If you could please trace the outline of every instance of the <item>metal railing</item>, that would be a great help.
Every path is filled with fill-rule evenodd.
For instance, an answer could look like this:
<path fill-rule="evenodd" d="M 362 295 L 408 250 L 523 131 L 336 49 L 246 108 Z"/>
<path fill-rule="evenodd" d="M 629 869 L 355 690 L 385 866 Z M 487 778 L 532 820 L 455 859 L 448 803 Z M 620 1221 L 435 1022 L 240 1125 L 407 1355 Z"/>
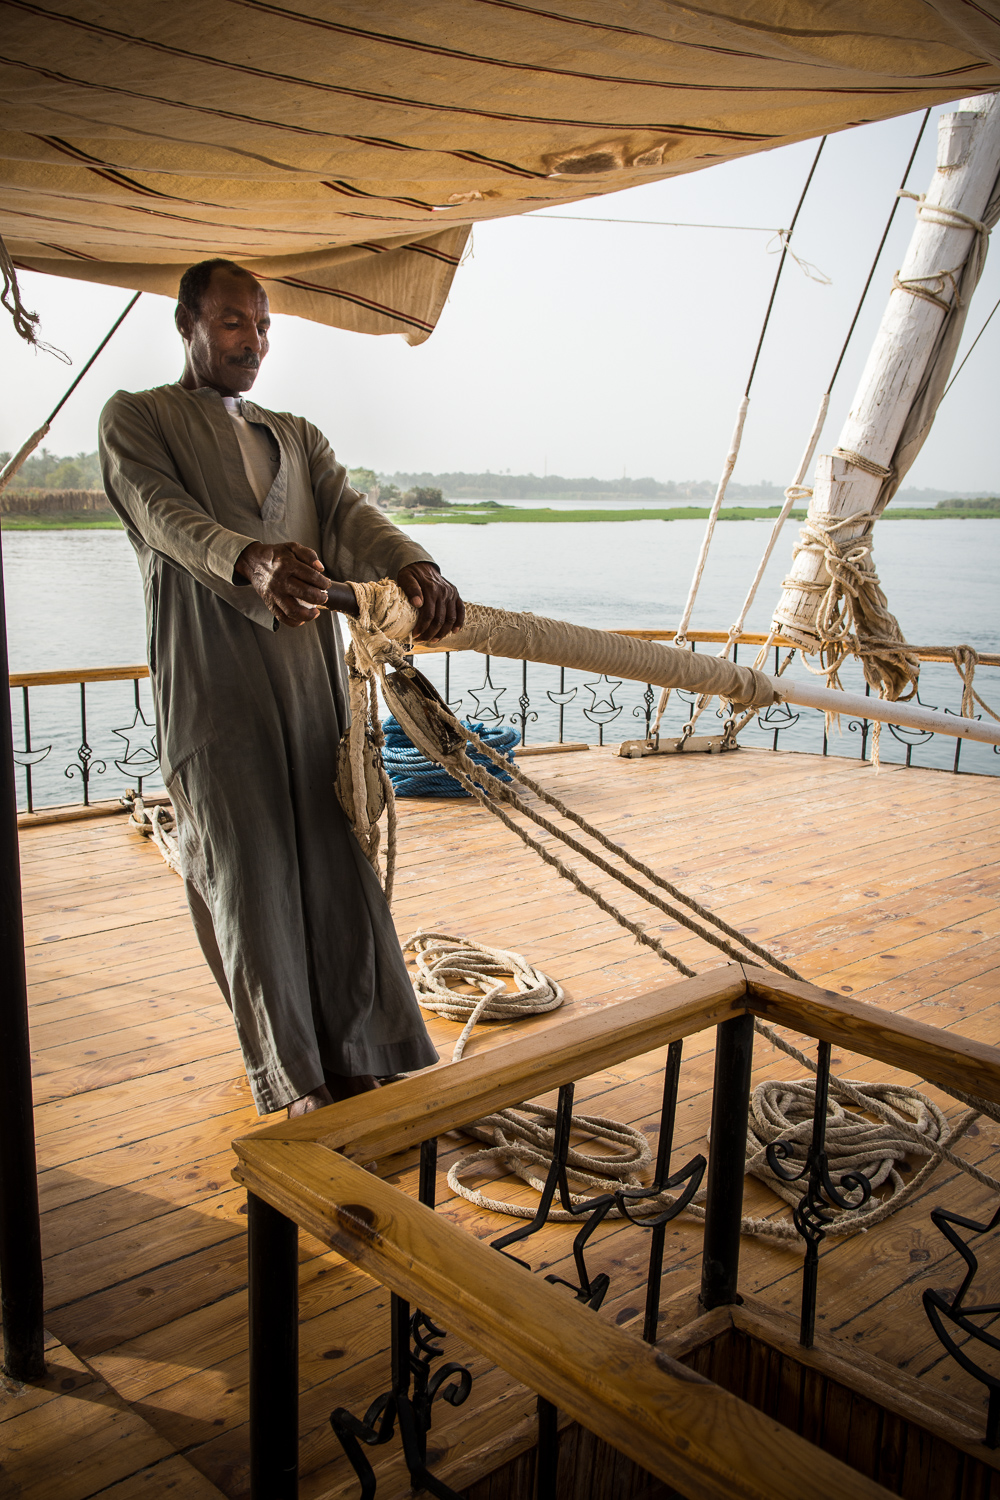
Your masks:
<path fill-rule="evenodd" d="M 459 717 L 490 726 L 508 722 L 518 728 L 522 746 L 568 742 L 604 744 L 606 737 L 622 740 L 648 736 L 660 691 L 647 684 L 598 677 L 562 668 L 417 646 L 421 667 Z M 760 711 L 740 733 L 744 745 L 866 760 L 871 758 L 874 721 L 855 717 L 831 730 L 822 712 L 781 703 Z M 880 740 L 881 763 L 1000 775 L 1000 755 L 995 747 L 890 724 Z M 959 715 L 963 686 L 947 654 L 922 653 L 920 704 Z M 695 694 L 674 690 L 660 731 L 664 736 L 679 735 L 695 707 Z M 733 647 L 733 662 L 753 660 L 769 637 L 747 631 Z M 726 643 L 726 631 L 689 631 L 691 651 Z M 857 662 L 840 668 L 844 688 L 871 695 Z M 699 722 L 698 733 L 721 733 L 723 714 L 712 704 Z M 777 674 L 794 645 L 778 636 L 768 668 Z M 646 640 L 673 641 L 673 631 L 626 629 L 619 633 Z M 980 664 L 994 668 L 1000 658 L 988 657 Z"/>
<path fill-rule="evenodd" d="M 146 664 L 10 674 L 15 763 L 23 777 L 18 793 L 20 811 L 116 799 L 128 788 L 161 790 L 155 723 Z M 658 691 L 648 684 L 597 677 L 569 669 L 417 646 L 421 666 L 459 717 L 492 726 L 507 722 L 517 727 L 522 745 L 604 743 L 647 736 L 654 718 Z M 821 712 L 778 704 L 761 711 L 742 731 L 743 745 L 870 759 L 874 723 L 852 717 L 838 730 L 830 731 Z M 881 762 L 1000 775 L 999 748 L 889 724 L 880 744 Z M 958 714 L 961 704 L 961 681 L 946 656 L 929 657 L 923 662 L 920 703 Z M 678 734 L 694 708 L 694 694 L 674 691 L 664 721 L 663 734 Z M 688 636 L 692 651 L 725 643 L 726 632 L 693 630 Z M 733 659 L 755 657 L 766 636 L 747 632 L 733 650 Z M 869 691 L 857 666 L 841 668 L 845 686 Z M 672 641 L 672 631 L 622 630 L 622 634 L 644 639 Z M 699 732 L 719 730 L 721 716 L 712 705 L 700 721 Z M 779 638 L 774 644 L 773 668 L 776 672 L 791 644 Z M 79 791 L 76 798 L 68 797 L 67 780 Z"/>
<path fill-rule="evenodd" d="M 817 1313 L 819 1250 L 834 1210 L 872 1186 L 856 1172 L 833 1180 L 825 1148 L 831 1046 L 837 1045 L 948 1088 L 969 1091 L 1000 1105 L 1000 1050 L 761 970 L 733 964 L 517 1040 L 327 1109 L 235 1140 L 237 1179 L 249 1189 L 252 1495 L 255 1500 L 293 1500 L 296 1488 L 297 1230 L 301 1225 L 392 1291 L 390 1385 L 363 1417 L 338 1406 L 330 1420 L 367 1496 L 375 1495 L 376 1477 L 365 1450 L 391 1440 L 397 1422 L 412 1483 L 448 1500 L 456 1494 L 428 1470 L 427 1441 L 435 1397 L 450 1378 L 453 1405 L 468 1399 L 473 1379 L 460 1364 L 429 1374 L 447 1329 L 539 1395 L 536 1473 L 554 1473 L 558 1408 L 684 1494 L 776 1500 L 882 1494 L 882 1490 L 790 1431 L 775 1432 L 756 1412 L 708 1381 L 691 1385 L 654 1352 L 666 1223 L 681 1213 L 704 1175 L 707 1184 L 700 1304 L 704 1312 L 738 1302 L 747 1121 L 756 1017 L 817 1039 L 817 1083 L 811 1143 L 774 1154 L 786 1179 L 803 1183 L 793 1220 L 805 1246 L 799 1339 L 809 1347 Z M 558 1088 L 553 1161 L 535 1220 L 486 1243 L 435 1211 L 438 1137 L 450 1129 Z M 629 1187 L 575 1202 L 567 1185 L 567 1152 L 575 1082 L 667 1046 L 655 1179 L 646 1189 Z M 598 1315 L 611 1280 L 588 1265 L 592 1236 L 612 1207 L 649 1237 L 642 1341 Z M 699 1151 L 676 1170 L 671 1162 L 684 1039 L 713 1025 L 717 1029 L 708 1163 Z M 540 1276 L 520 1257 L 557 1200 L 582 1226 L 554 1264 L 551 1236 Z M 372 1176 L 361 1164 L 420 1145 L 417 1196 Z M 678 1193 L 670 1209 L 639 1220 L 640 1202 L 665 1188 Z M 623 1254 L 617 1246 L 606 1262 L 617 1275 Z"/>
<path fill-rule="evenodd" d="M 39 807 L 62 806 L 75 802 L 84 807 L 119 796 L 131 785 L 141 796 L 144 786 L 161 787 L 155 719 L 147 683 L 149 668 L 142 664 L 99 668 L 10 673 L 15 764 L 24 778 L 18 790 L 19 809 L 33 814 Z M 80 790 L 77 799 L 67 797 L 67 780 Z M 38 690 L 50 689 L 39 706 Z"/>

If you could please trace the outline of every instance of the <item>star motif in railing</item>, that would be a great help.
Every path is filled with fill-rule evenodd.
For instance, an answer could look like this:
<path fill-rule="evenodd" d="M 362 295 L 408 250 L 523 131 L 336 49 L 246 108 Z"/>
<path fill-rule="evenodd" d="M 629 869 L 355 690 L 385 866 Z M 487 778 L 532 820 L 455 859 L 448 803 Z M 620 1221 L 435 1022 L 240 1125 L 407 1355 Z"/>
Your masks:
<path fill-rule="evenodd" d="M 506 691 L 505 687 L 496 687 L 492 681 L 488 670 L 484 682 L 479 689 L 469 689 L 469 696 L 476 701 L 476 712 L 472 717 L 480 721 L 492 720 L 497 721 L 503 716 L 498 708 L 498 700 Z"/>
<path fill-rule="evenodd" d="M 131 724 L 111 731 L 126 742 L 126 754 L 114 762 L 122 773 L 148 771 L 157 765 L 159 760 L 156 739 L 155 727 L 146 720 L 140 707 L 136 707 L 134 718 Z"/>
<path fill-rule="evenodd" d="M 621 680 L 610 679 L 605 673 L 600 678 L 593 682 L 584 685 L 592 696 L 591 706 L 584 710 L 585 715 L 595 721 L 602 719 L 608 720 L 617 716 L 621 711 L 621 706 L 615 702 L 614 695 L 616 688 L 622 685 Z"/>

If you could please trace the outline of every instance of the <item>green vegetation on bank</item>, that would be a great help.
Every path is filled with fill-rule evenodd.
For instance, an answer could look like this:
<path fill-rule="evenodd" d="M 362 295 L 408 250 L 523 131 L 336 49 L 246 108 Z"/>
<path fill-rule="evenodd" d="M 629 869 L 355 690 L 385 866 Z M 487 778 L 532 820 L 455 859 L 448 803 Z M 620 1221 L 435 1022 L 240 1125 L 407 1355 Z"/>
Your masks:
<path fill-rule="evenodd" d="M 650 520 L 704 520 L 716 487 L 713 481 L 683 481 L 566 479 L 558 476 L 495 474 L 412 474 L 380 475 L 368 467 L 350 468 L 348 477 L 355 488 L 370 494 L 380 489 L 379 502 L 398 524 L 575 523 Z M 0 499 L 3 530 L 121 529 L 103 493 L 97 453 L 58 456 L 44 448 L 27 460 Z M 885 511 L 885 519 L 1000 519 L 1000 495 L 949 498 L 945 492 L 904 488 Z M 768 521 L 779 515 L 781 488 L 763 479 L 756 485 L 729 484 L 729 499 L 744 502 L 721 510 L 720 519 L 735 521 Z M 558 497 L 565 500 L 599 496 L 620 502 L 613 508 L 552 509 L 543 502 Z M 624 507 L 621 500 L 662 497 L 664 508 Z M 933 508 L 907 506 L 907 498 L 937 501 Z M 536 509 L 509 504 L 514 498 L 540 501 Z M 793 521 L 803 520 L 806 511 L 799 509 L 790 513 Z M 11 455 L 0 452 L 0 468 Z M 445 499 L 447 492 L 462 499 Z"/>
<path fill-rule="evenodd" d="M 416 515 L 405 510 L 392 513 L 391 520 L 406 526 L 453 524 L 482 525 L 497 523 L 584 523 L 591 522 L 705 520 L 709 514 L 709 507 L 689 507 L 669 509 L 561 510 L 490 506 L 478 508 L 449 505 L 446 510 Z M 38 515 L 3 515 L 0 521 L 3 531 L 32 530 L 121 529 L 121 523 L 114 515 L 73 512 Z M 990 507 L 979 504 L 965 508 L 887 508 L 882 520 L 967 520 L 1000 519 L 999 502 Z M 779 513 L 779 506 L 763 508 L 723 508 L 718 519 L 730 521 L 762 521 L 775 519 Z M 789 519 L 794 522 L 805 520 L 806 511 L 798 509 L 791 512 Z"/>
<path fill-rule="evenodd" d="M 431 514 L 415 514 L 405 511 L 393 512 L 391 517 L 397 524 L 409 526 L 451 524 L 483 525 L 506 522 L 522 523 L 607 522 L 650 520 L 670 521 L 707 519 L 710 512 L 708 507 L 689 507 L 665 509 L 563 510 L 504 507 L 475 508 L 452 501 L 447 511 L 436 510 Z M 1000 500 L 989 507 L 977 504 L 975 508 L 894 508 L 891 504 L 881 519 L 1000 519 Z M 760 508 L 723 508 L 719 513 L 719 520 L 740 521 L 773 520 L 780 514 L 780 506 Z M 806 510 L 798 509 L 790 512 L 790 521 L 805 520 Z"/>
<path fill-rule="evenodd" d="M 5 514 L 0 517 L 0 527 L 3 531 L 38 530 L 100 530 L 107 529 L 122 530 L 122 524 L 116 515 L 82 512 L 36 514 Z"/>

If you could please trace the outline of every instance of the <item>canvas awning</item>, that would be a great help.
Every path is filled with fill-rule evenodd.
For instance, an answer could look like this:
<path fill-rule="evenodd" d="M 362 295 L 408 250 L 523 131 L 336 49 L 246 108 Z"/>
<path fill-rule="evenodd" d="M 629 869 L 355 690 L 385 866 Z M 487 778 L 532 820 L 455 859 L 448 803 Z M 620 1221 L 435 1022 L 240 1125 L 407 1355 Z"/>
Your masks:
<path fill-rule="evenodd" d="M 19 267 L 174 295 L 182 268 L 206 256 L 228 255 L 263 279 L 275 310 L 366 333 L 399 333 L 418 344 L 433 330 L 474 222 L 562 204 L 699 169 L 706 165 L 1000 87 L 999 0 L 749 0 L 693 6 L 654 0 L 568 0 L 550 9 L 509 0 L 359 0 L 355 4 L 321 0 L 134 0 L 127 6 L 76 0 L 61 5 L 1 0 L 0 231 Z"/>

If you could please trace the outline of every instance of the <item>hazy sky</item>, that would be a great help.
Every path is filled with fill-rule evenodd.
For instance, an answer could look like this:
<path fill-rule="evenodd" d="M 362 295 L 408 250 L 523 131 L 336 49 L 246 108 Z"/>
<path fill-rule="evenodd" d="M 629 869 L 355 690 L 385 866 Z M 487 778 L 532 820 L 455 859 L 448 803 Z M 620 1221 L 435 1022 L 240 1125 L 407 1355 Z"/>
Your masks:
<path fill-rule="evenodd" d="M 344 461 L 387 471 L 504 469 L 606 477 L 651 475 L 663 479 L 715 477 L 721 466 L 776 266 L 769 233 L 560 221 L 535 216 L 479 226 L 434 335 L 417 349 L 394 337 L 365 337 L 281 316 L 273 323 L 272 350 L 253 392 L 262 405 L 302 413 L 326 431 Z M 787 264 L 755 385 L 736 480 L 790 481 L 836 357 L 920 121 L 911 116 L 844 132 L 829 139 L 795 235 L 794 249 L 833 279 L 828 287 Z M 678 220 L 777 227 L 787 225 L 816 147 L 808 142 L 560 210 L 611 219 Z M 1000 425 L 996 418 L 1000 312 L 949 395 L 907 484 L 961 490 L 1000 490 Z M 169 300 L 146 294 L 53 427 L 47 446 L 59 453 L 94 449 L 98 411 L 111 393 L 175 380 L 182 363 Z M 26 304 L 42 313 L 44 338 L 68 351 L 78 369 L 128 298 L 122 291 L 25 273 L 21 283 Z M 0 448 L 15 448 L 44 417 L 73 375 L 65 366 L 20 344 L 4 314 L 0 327 L 4 377 Z M 837 386 L 822 445 L 834 445 L 914 222 L 912 203 L 903 202 Z M 994 249 L 970 313 L 967 346 L 1000 294 L 1000 252 Z M 923 192 L 933 172 L 936 134 L 933 115 L 908 185 Z"/>

